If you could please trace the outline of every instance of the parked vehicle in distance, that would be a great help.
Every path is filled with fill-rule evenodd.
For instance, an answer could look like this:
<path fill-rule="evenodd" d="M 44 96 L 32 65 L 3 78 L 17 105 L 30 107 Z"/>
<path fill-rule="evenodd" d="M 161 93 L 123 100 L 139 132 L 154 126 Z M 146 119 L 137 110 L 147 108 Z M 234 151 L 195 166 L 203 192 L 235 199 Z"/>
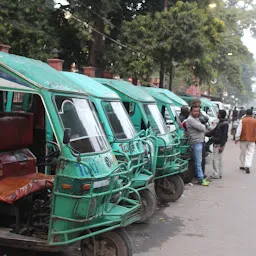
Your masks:
<path fill-rule="evenodd" d="M 224 110 L 225 108 L 223 103 L 219 101 L 210 101 L 213 103 L 217 106 L 219 110 Z"/>

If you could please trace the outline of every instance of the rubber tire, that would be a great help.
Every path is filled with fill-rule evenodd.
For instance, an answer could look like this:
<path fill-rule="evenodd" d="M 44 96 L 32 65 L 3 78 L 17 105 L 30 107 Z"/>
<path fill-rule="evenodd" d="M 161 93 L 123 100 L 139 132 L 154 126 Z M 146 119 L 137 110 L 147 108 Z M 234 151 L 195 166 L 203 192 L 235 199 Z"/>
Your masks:
<path fill-rule="evenodd" d="M 159 187 L 159 182 L 163 181 L 163 179 L 159 180 L 155 183 L 155 190 L 157 195 L 162 201 L 167 202 L 174 202 L 178 200 L 182 195 L 184 191 L 184 183 L 182 179 L 179 175 L 174 175 L 172 176 L 167 177 L 164 179 L 167 179 L 174 184 L 176 193 L 172 194 L 168 193 L 168 195 L 160 185 Z"/>
<path fill-rule="evenodd" d="M 102 238 L 106 238 L 111 240 L 114 241 L 115 245 L 117 246 L 118 250 L 117 254 L 114 256 L 132 256 L 133 254 L 133 252 L 132 243 L 129 235 L 124 229 L 120 228 L 107 232 L 106 232 L 96 236 L 96 239 Z M 93 256 L 93 252 L 89 254 L 87 249 L 83 249 L 82 242 L 81 240 L 81 256 Z"/>
<path fill-rule="evenodd" d="M 141 199 L 146 201 L 147 205 L 146 208 L 147 209 L 140 212 L 144 215 L 141 215 L 141 219 L 136 223 L 144 223 L 148 221 L 152 216 L 155 213 L 157 205 L 157 201 L 156 197 L 154 193 L 148 189 L 144 189 L 139 192 L 140 194 Z"/>
<path fill-rule="evenodd" d="M 186 172 L 182 173 L 182 176 L 181 176 L 185 184 L 190 183 L 193 179 L 195 177 L 194 164 L 193 160 L 190 160 L 188 164 L 188 170 Z"/>

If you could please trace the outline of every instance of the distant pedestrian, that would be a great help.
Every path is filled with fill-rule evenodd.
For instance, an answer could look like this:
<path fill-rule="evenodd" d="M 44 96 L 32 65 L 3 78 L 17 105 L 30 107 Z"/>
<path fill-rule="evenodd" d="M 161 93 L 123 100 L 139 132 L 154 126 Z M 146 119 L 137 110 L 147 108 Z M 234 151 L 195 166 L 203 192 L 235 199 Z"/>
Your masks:
<path fill-rule="evenodd" d="M 250 173 L 250 169 L 252 165 L 252 162 L 255 149 L 256 135 L 256 119 L 253 118 L 252 115 L 253 114 L 251 109 L 247 109 L 249 110 L 246 110 L 246 116 L 241 120 L 240 121 L 235 135 L 236 139 L 235 143 L 237 144 L 239 140 L 240 142 L 240 150 L 241 148 L 240 157 L 241 164 L 240 168 L 241 170 L 245 170 L 248 174 Z"/>
<path fill-rule="evenodd" d="M 187 105 L 185 105 L 181 107 L 181 112 L 179 116 L 181 123 L 182 123 L 188 118 L 190 113 L 189 108 Z"/>
<path fill-rule="evenodd" d="M 246 115 L 246 112 L 244 108 L 243 109 L 243 106 L 239 112 L 238 118 L 240 119 L 243 118 L 244 115 Z"/>
<path fill-rule="evenodd" d="M 200 185 L 201 184 L 203 186 L 207 186 L 211 183 L 205 179 L 202 167 L 203 153 L 203 146 L 205 137 L 206 127 L 199 121 L 200 109 L 200 108 L 196 106 L 192 106 L 191 108 L 190 115 L 187 119 L 186 124 L 193 152 L 194 164 L 196 176 Z"/>
<path fill-rule="evenodd" d="M 226 117 L 227 114 L 225 110 L 219 110 L 218 117 L 220 121 L 219 122 L 215 128 L 215 129 L 206 134 L 206 136 L 212 137 L 213 145 L 213 169 L 214 169 L 212 177 L 213 179 L 217 179 L 222 178 L 223 170 L 222 155 L 225 145 L 227 141 L 228 135 L 229 123 Z"/>
<path fill-rule="evenodd" d="M 237 120 L 238 118 L 238 110 L 235 108 L 237 107 L 235 107 L 232 114 L 232 120 L 233 122 Z"/>

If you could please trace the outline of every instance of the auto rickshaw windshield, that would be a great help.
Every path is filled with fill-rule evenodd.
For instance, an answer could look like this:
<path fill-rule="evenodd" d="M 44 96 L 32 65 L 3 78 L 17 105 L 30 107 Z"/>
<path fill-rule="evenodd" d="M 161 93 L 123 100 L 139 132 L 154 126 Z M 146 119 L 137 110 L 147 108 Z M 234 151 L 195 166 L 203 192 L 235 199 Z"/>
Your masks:
<path fill-rule="evenodd" d="M 174 117 L 175 117 L 176 120 L 175 121 L 179 124 L 177 125 L 181 126 L 181 123 L 180 118 L 178 114 L 174 105 L 170 105 L 170 108 L 172 112 Z"/>
<path fill-rule="evenodd" d="M 59 115 L 61 118 L 64 128 L 71 128 L 71 137 L 70 144 L 73 149 L 81 153 L 87 153 L 105 151 L 110 147 L 100 124 L 98 120 L 95 112 L 93 108 L 87 99 L 83 98 L 79 98 L 64 96 L 55 96 L 55 100 Z"/>
<path fill-rule="evenodd" d="M 217 106 L 216 108 L 212 106 L 208 108 L 207 113 L 210 117 L 217 117 L 218 116 L 217 112 L 218 114 Z"/>
<path fill-rule="evenodd" d="M 165 134 L 169 133 L 169 132 L 164 119 L 163 118 L 156 104 L 143 104 L 144 110 L 150 122 L 151 127 L 156 134 Z"/>
<path fill-rule="evenodd" d="M 107 101 L 103 101 L 102 104 L 109 121 L 111 127 L 114 135 L 117 140 L 121 140 L 130 139 L 134 138 L 136 135 L 136 131 L 122 103 L 117 101 L 111 101 L 113 102 Z"/>

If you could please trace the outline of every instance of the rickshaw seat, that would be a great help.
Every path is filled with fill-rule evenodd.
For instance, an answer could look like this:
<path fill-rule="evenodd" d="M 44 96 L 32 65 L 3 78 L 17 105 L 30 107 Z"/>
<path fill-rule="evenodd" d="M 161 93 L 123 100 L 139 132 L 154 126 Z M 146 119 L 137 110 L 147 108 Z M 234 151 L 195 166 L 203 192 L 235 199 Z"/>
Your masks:
<path fill-rule="evenodd" d="M 11 112 L 0 112 L 0 151 L 7 151 L 19 149 L 26 148 L 30 145 L 33 144 L 33 114 L 31 113 Z"/>
<path fill-rule="evenodd" d="M 0 180 L 0 202 L 11 204 L 15 203 L 18 200 L 34 193 L 45 190 L 45 189 L 49 189 L 53 187 L 54 177 L 53 175 L 48 175 L 40 173 L 34 173 L 28 175 L 16 177 L 10 177 Z"/>
<path fill-rule="evenodd" d="M 0 112 L 0 152 L 1 150 L 0 159 L 0 201 L 9 204 L 13 204 L 20 199 L 37 192 L 53 187 L 54 176 L 41 173 L 37 173 L 35 163 L 35 157 L 31 156 L 28 146 L 33 144 L 33 113 L 13 112 Z M 21 152 L 24 158 L 19 159 L 19 153 L 17 156 L 12 152 Z"/>

